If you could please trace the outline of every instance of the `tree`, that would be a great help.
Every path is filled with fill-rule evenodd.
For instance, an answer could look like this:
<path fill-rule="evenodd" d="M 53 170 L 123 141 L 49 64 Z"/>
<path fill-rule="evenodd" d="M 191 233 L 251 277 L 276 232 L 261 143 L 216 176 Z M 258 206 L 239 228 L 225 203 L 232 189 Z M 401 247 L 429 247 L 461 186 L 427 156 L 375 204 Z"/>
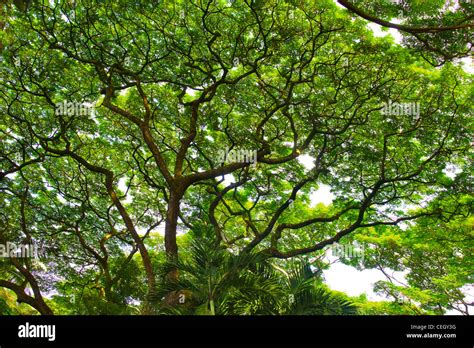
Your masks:
<path fill-rule="evenodd" d="M 141 270 L 136 276 L 147 284 L 145 290 L 136 285 L 133 291 L 141 302 L 155 291 L 158 271 L 157 254 L 165 253 L 171 265 L 179 262 L 177 234 L 201 228 L 213 228 L 216 248 L 225 247 L 240 255 L 261 254 L 274 259 L 288 259 L 322 252 L 327 246 L 378 226 L 396 225 L 423 218 L 441 218 L 444 207 L 427 207 L 412 213 L 401 208 L 409 202 L 415 204 L 447 187 L 441 174 L 448 164 L 459 165 L 467 159 L 469 148 L 470 76 L 450 61 L 437 69 L 420 59 L 414 51 L 394 44 L 389 38 L 375 38 L 365 25 L 329 1 L 232 1 L 210 1 L 82 3 L 67 1 L 33 1 L 25 12 L 3 3 L 4 26 L 1 38 L 0 166 L 1 233 L 5 240 L 18 242 L 28 239 L 44 245 L 47 258 L 43 271 L 27 264 L 17 267 L 13 258 L 0 279 L 13 290 L 24 284 L 35 291 L 35 301 L 41 302 L 41 294 L 64 282 L 81 289 L 97 283 L 107 301 L 118 302 L 115 293 L 133 268 Z M 309 197 L 323 184 L 329 185 L 336 197 L 330 206 L 310 206 Z M 151 240 L 160 229 L 164 234 L 164 251 Z M 299 160 L 311 157 L 314 166 L 307 170 Z M 169 269 L 167 277 L 179 282 L 177 269 Z M 13 278 L 14 267 L 24 275 L 24 280 Z"/>
<path fill-rule="evenodd" d="M 167 268 L 177 269 L 180 275 L 178 282 L 169 278 L 164 281 L 153 296 L 154 301 L 165 304 L 161 309 L 161 313 L 178 313 L 216 315 L 228 314 L 235 315 L 267 315 L 271 314 L 294 315 L 356 314 L 358 309 L 347 299 L 340 297 L 318 284 L 317 279 L 309 264 L 298 264 L 287 272 L 270 263 L 262 254 L 246 254 L 234 255 L 225 249 L 216 249 L 213 240 L 203 238 L 195 241 L 191 248 L 189 259 L 165 266 L 163 269 L 166 273 Z"/>
<path fill-rule="evenodd" d="M 404 42 L 407 46 L 419 49 L 422 57 L 432 65 L 441 65 L 456 58 L 469 57 L 472 53 L 473 46 L 472 39 L 472 30 L 474 26 L 474 6 L 471 1 L 466 0 L 458 1 L 417 1 L 391 0 L 377 3 L 361 0 L 357 1 L 337 0 L 340 4 L 353 13 L 367 20 L 387 28 L 394 28 L 404 34 Z M 393 17 L 403 22 L 399 24 L 389 20 Z"/>
<path fill-rule="evenodd" d="M 424 218 L 418 221 L 416 225 L 411 226 L 402 231 L 393 228 L 383 229 L 378 232 L 374 231 L 361 238 L 364 242 L 371 245 L 364 261 L 364 266 L 381 270 L 388 269 L 407 272 L 403 280 L 384 271 L 387 280 L 376 283 L 376 289 L 392 298 L 399 303 L 411 307 L 419 315 L 421 310 L 426 313 L 443 314 L 448 310 L 453 310 L 465 315 L 469 315 L 469 310 L 474 304 L 469 298 L 471 292 L 473 262 L 472 257 L 473 242 L 472 235 L 472 218 L 460 218 L 469 214 L 469 207 L 472 203 L 472 197 L 464 195 L 453 202 L 444 197 L 443 201 L 429 202 L 433 205 L 444 204 L 451 214 L 457 210 L 459 214 L 458 218 L 439 221 L 429 218 Z M 457 203 L 464 201 L 464 205 Z"/>

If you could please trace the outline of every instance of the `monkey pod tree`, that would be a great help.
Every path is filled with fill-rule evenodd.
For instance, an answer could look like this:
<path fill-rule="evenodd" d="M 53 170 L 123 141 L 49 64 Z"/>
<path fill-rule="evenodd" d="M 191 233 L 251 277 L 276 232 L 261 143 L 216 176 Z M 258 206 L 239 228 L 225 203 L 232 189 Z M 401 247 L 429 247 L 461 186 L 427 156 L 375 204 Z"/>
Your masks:
<path fill-rule="evenodd" d="M 468 156 L 469 76 L 460 68 L 450 63 L 435 69 L 407 48 L 394 44 L 391 38 L 375 38 L 361 19 L 354 19 L 331 1 L 306 2 L 216 1 L 140 3 L 127 1 L 87 3 L 37 1 L 25 13 L 3 4 L 6 24 L 1 37 L 1 136 L 0 169 L 1 235 L 4 240 L 19 241 L 32 240 L 44 244 L 49 258 L 40 264 L 6 259 L 0 278 L 16 277 L 0 284 L 21 296 L 28 286 L 41 307 L 41 291 L 57 290 L 57 284 L 95 284 L 104 298 L 113 303 L 126 303 L 135 282 L 146 282 L 146 288 L 134 288 L 133 298 L 142 299 L 156 287 L 156 270 L 163 255 L 172 261 L 178 258 L 177 234 L 211 227 L 218 247 L 225 247 L 237 253 L 261 252 L 272 258 L 285 259 L 317 253 L 329 245 L 373 227 L 405 224 L 423 217 L 441 218 L 446 215 L 442 206 L 426 206 L 422 203 L 454 185 L 446 176 L 446 166 L 462 167 Z M 256 151 L 257 162 L 221 160 L 222 149 Z M 335 198 L 330 205 L 310 205 L 310 195 L 318 195 L 321 184 L 329 185 Z M 164 234 L 164 247 L 151 238 L 160 229 Z M 384 112 L 387 104 L 398 105 L 398 111 Z M 311 167 L 302 165 L 301 158 L 312 161 Z M 410 203 L 419 209 L 406 209 Z M 67 106 L 60 113 L 57 105 Z"/>

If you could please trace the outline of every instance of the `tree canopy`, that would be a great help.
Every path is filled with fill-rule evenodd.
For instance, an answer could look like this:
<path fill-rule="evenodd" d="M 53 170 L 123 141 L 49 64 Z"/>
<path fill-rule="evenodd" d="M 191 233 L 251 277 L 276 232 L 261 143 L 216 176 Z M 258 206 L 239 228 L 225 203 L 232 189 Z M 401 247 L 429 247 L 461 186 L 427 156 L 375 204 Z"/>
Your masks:
<path fill-rule="evenodd" d="M 349 313 L 361 301 L 361 314 L 377 311 L 362 299 L 349 299 L 325 288 L 319 272 L 329 266 L 321 258 L 331 244 L 359 242 L 365 249 L 364 259 L 343 260 L 356 267 L 407 271 L 406 283 L 400 285 L 389 276 L 375 288 L 395 300 L 406 299 L 404 312 L 441 313 L 453 308 L 467 314 L 469 305 L 463 290 L 472 280 L 472 120 L 473 78 L 456 61 L 472 51 L 472 3 L 467 1 L 337 1 L 260 0 L 132 1 L 63 1 L 2 2 L 0 48 L 0 245 L 33 243 L 43 250 L 39 258 L 0 258 L 0 293 L 8 294 L 0 304 L 1 313 L 14 313 L 11 295 L 43 314 L 158 313 L 175 308 L 194 313 L 219 314 Z M 391 36 L 375 37 L 366 20 L 402 31 L 403 43 L 398 45 Z M 311 203 L 327 185 L 335 197 L 330 204 Z M 181 308 L 180 295 L 189 292 L 196 303 Z M 215 287 L 211 293 L 201 284 L 212 280 Z M 289 303 L 285 294 L 293 294 L 297 301 Z M 298 278 L 302 291 L 294 291 Z"/>

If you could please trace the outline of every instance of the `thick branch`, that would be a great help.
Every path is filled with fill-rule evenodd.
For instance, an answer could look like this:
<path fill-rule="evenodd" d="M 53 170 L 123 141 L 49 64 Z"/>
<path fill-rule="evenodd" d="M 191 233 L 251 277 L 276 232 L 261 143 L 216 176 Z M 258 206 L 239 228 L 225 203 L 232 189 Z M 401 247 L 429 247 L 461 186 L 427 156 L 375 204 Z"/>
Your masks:
<path fill-rule="evenodd" d="M 392 28 L 410 33 L 434 33 L 464 29 L 468 29 L 474 26 L 474 24 L 470 23 L 466 24 L 460 24 L 451 26 L 437 27 L 415 27 L 404 25 L 392 23 L 369 14 L 365 12 L 359 8 L 355 6 L 350 2 L 346 0 L 337 0 L 339 4 L 340 4 L 352 12 L 367 20 L 378 24 L 385 27 Z M 467 16 L 466 20 L 472 19 L 474 16 L 472 15 L 468 17 Z"/>

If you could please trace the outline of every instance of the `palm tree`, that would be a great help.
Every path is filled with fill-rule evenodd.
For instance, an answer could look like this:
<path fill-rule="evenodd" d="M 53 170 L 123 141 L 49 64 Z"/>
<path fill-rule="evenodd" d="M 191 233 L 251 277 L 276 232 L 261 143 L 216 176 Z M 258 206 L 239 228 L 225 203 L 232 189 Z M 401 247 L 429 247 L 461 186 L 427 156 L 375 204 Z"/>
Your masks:
<path fill-rule="evenodd" d="M 285 279 L 284 286 L 288 297 L 282 301 L 281 306 L 282 306 L 281 313 L 287 315 L 353 315 L 357 314 L 357 308 L 349 301 L 337 295 L 328 289 L 317 283 L 313 272 L 309 264 L 301 264 L 285 274 Z"/>
<path fill-rule="evenodd" d="M 259 303 L 265 303 L 268 309 L 272 304 L 277 305 L 279 293 L 278 282 L 269 276 L 269 266 L 262 254 L 247 253 L 235 255 L 225 249 L 215 247 L 214 242 L 206 238 L 201 238 L 193 243 L 190 248 L 189 256 L 176 262 L 169 262 L 163 267 L 162 275 L 166 275 L 170 269 L 176 269 L 179 274 L 178 280 L 169 280 L 164 277 L 155 294 L 151 295 L 151 301 L 161 301 L 160 312 L 213 315 L 220 314 L 231 314 L 228 299 L 234 296 L 257 298 Z"/>
<path fill-rule="evenodd" d="M 326 289 L 318 285 L 309 265 L 302 265 L 288 272 L 273 266 L 266 256 L 256 253 L 243 253 L 236 255 L 225 249 L 216 247 L 213 241 L 205 238 L 201 238 L 192 244 L 188 258 L 179 261 L 166 263 L 162 270 L 163 280 L 157 290 L 151 297 L 152 301 L 160 303 L 158 313 L 218 315 L 232 314 L 243 315 L 270 315 L 313 314 L 356 314 L 356 308 L 346 300 L 339 298 Z M 164 275 L 168 274 L 170 269 L 178 270 L 179 275 L 178 279 L 168 280 Z"/>

